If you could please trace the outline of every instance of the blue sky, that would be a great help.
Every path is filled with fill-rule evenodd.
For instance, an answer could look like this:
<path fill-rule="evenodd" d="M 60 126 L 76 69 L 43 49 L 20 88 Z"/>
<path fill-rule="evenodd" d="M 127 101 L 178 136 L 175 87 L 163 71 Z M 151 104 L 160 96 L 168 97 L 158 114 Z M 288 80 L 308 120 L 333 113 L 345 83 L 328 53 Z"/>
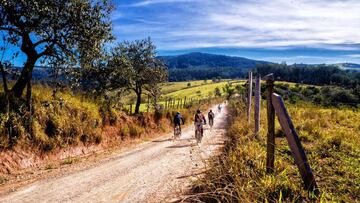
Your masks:
<path fill-rule="evenodd" d="M 156 45 L 159 55 L 172 55 L 193 52 L 202 52 L 246 57 L 254 59 L 276 62 L 299 63 L 334 63 L 345 62 L 360 63 L 360 0 L 111 0 L 115 7 L 111 15 L 113 23 L 113 32 L 117 41 L 142 39 L 150 36 Z M 21 54 L 13 63 L 20 67 L 24 62 L 25 56 Z M 4 55 L 9 57 L 14 48 Z"/>
<path fill-rule="evenodd" d="M 156 43 L 159 55 L 172 55 L 197 51 L 245 57 L 276 62 L 299 63 L 328 63 L 349 62 L 360 63 L 360 0 L 354 0 L 230 0 L 114 0 L 115 8 L 112 15 L 114 30 L 117 41 L 141 39 L 149 36 Z"/>

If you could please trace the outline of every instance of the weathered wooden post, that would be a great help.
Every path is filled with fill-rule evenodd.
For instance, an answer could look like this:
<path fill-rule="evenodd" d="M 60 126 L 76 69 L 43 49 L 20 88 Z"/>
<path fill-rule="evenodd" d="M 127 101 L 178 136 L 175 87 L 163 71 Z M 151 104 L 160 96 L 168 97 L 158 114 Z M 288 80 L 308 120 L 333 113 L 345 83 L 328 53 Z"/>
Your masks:
<path fill-rule="evenodd" d="M 255 135 L 258 136 L 260 128 L 260 116 L 261 94 L 261 82 L 260 84 L 261 77 L 259 74 L 256 78 L 255 85 L 255 108 L 254 112 L 255 130 Z"/>
<path fill-rule="evenodd" d="M 248 86 L 249 84 L 248 91 L 247 107 L 247 113 L 248 123 L 250 123 L 251 106 L 252 92 L 252 71 L 249 71 Z"/>
<path fill-rule="evenodd" d="M 301 144 L 300 139 L 297 133 L 283 101 L 281 97 L 273 92 L 272 97 L 272 103 L 274 107 L 280 124 L 286 135 L 287 140 L 295 160 L 295 162 L 299 170 L 304 183 L 307 190 L 314 191 L 317 195 L 319 192 L 316 183 L 315 178 L 310 167 L 308 163 L 307 157 L 303 148 Z"/>
<path fill-rule="evenodd" d="M 264 77 L 266 81 L 267 87 L 267 122 L 268 126 L 267 137 L 267 152 L 266 169 L 267 173 L 273 173 L 274 171 L 274 166 L 275 146 L 275 112 L 274 108 L 272 104 L 272 95 L 274 87 L 274 78 L 273 74 L 269 74 Z"/>
<path fill-rule="evenodd" d="M 187 97 L 185 96 L 183 103 L 183 108 L 187 107 L 186 106 L 186 101 Z"/>

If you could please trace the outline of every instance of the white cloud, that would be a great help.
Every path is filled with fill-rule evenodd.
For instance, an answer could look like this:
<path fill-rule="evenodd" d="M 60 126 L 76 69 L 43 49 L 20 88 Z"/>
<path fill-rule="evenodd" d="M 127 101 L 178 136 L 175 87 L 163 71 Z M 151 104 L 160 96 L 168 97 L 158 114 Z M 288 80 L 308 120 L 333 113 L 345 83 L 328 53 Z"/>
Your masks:
<path fill-rule="evenodd" d="M 356 59 L 360 59 L 360 54 L 348 54 L 350 55 L 345 55 L 345 57 L 348 57 Z"/>
<path fill-rule="evenodd" d="M 122 28 L 114 31 L 123 33 L 127 29 L 129 35 L 133 33 L 140 36 L 147 35 L 152 37 L 163 49 L 207 47 L 216 46 L 247 47 L 276 47 L 297 46 L 348 49 L 360 50 L 359 46 L 350 46 L 360 43 L 360 0 L 270 0 L 246 0 L 242 1 L 232 0 L 225 0 L 221 1 L 215 0 L 202 1 L 190 0 L 148 0 L 135 3 L 129 6 L 160 6 L 165 11 L 153 13 L 149 15 L 137 14 L 145 21 L 135 24 L 118 25 Z M 159 21 L 163 22 L 158 24 L 150 23 Z M 176 12 L 172 11 L 173 7 L 177 8 Z M 151 20 L 156 17 L 156 21 Z"/>
<path fill-rule="evenodd" d="M 131 4 L 127 5 L 127 7 L 140 7 L 147 6 L 155 4 L 172 3 L 179 3 L 190 2 L 194 2 L 194 0 L 144 0 L 146 1 L 141 1 Z"/>

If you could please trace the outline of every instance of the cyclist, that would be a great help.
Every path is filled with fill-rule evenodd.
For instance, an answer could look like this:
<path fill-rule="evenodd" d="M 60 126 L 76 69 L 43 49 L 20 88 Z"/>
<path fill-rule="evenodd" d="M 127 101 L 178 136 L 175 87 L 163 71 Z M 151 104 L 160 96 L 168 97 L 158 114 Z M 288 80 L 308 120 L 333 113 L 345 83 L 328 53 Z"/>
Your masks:
<path fill-rule="evenodd" d="M 220 103 L 218 106 L 218 111 L 221 112 L 221 109 L 222 107 Z"/>
<path fill-rule="evenodd" d="M 208 118 L 210 127 L 214 126 L 213 125 L 214 117 L 215 116 L 211 109 L 210 110 L 208 114 Z"/>
<path fill-rule="evenodd" d="M 200 127 L 201 131 L 201 136 L 203 136 L 203 124 L 206 124 L 206 120 L 204 115 L 203 115 L 199 109 L 198 109 L 195 115 L 195 123 L 196 127 Z"/>
<path fill-rule="evenodd" d="M 175 131 L 177 126 L 179 126 L 180 133 L 181 135 L 181 121 L 183 125 L 184 124 L 184 120 L 180 113 L 181 112 L 176 112 L 176 113 L 173 120 L 174 122 L 174 133 Z"/>

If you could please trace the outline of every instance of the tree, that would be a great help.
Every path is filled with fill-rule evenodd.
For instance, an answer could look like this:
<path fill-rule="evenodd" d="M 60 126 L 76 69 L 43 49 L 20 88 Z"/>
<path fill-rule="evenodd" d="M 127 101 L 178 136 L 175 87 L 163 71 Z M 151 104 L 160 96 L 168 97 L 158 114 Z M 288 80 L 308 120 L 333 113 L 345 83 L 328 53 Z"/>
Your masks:
<path fill-rule="evenodd" d="M 3 40 L 9 42 L 14 46 L 19 47 L 22 52 L 26 55 L 26 60 L 20 75 L 11 90 L 12 95 L 18 98 L 22 96 L 25 87 L 30 85 L 34 66 L 40 59 L 42 63 L 49 65 L 76 66 L 86 67 L 86 64 L 91 63 L 96 55 L 100 53 L 103 43 L 112 39 L 111 32 L 111 24 L 109 16 L 112 7 L 107 0 L 54 0 L 50 1 L 40 0 L 0 0 L 0 31 L 7 33 Z"/>
<path fill-rule="evenodd" d="M 109 62 L 109 66 L 112 67 L 117 68 L 118 72 L 117 73 L 116 82 L 130 90 L 134 91 L 137 97 L 136 102 L 135 110 L 135 114 L 138 114 L 141 102 L 141 97 L 145 88 L 150 93 L 154 87 L 156 89 L 158 84 L 166 81 L 168 76 L 167 68 L 162 61 L 156 58 L 156 48 L 152 42 L 150 38 L 141 40 L 137 40 L 133 42 L 128 42 L 126 41 L 119 44 L 113 49 L 112 54 L 112 58 Z"/>
<path fill-rule="evenodd" d="M 226 84 L 223 88 L 223 92 L 227 94 L 227 99 L 228 99 L 234 94 L 235 90 L 236 89 L 232 88 L 232 86 L 228 84 Z"/>
<path fill-rule="evenodd" d="M 220 97 L 221 95 L 221 91 L 219 87 L 216 87 L 214 91 L 214 93 L 216 97 Z"/>

